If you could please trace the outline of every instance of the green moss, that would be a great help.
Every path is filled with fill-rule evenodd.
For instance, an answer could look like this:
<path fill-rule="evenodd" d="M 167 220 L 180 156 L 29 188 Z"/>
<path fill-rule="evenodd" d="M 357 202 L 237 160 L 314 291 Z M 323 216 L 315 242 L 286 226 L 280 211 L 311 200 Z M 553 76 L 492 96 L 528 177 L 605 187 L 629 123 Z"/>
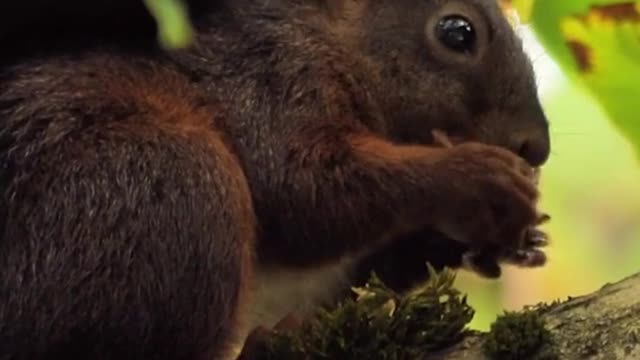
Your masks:
<path fill-rule="evenodd" d="M 528 310 L 521 312 L 507 312 L 496 320 L 492 326 L 483 345 L 485 355 L 491 359 L 500 360 L 554 360 L 559 358 L 557 354 L 551 333 L 546 329 L 544 320 L 536 311 Z"/>
<path fill-rule="evenodd" d="M 412 360 L 428 353 L 451 345 L 459 341 L 465 334 L 466 325 L 471 321 L 474 312 L 467 304 L 465 296 L 453 288 L 455 273 L 449 270 L 437 273 L 430 267 L 431 277 L 425 284 L 406 294 L 401 295 L 386 287 L 374 273 L 366 286 L 352 289 L 356 295 L 353 299 L 347 299 L 334 309 L 328 310 L 322 309 L 296 333 L 275 333 L 262 344 L 260 353 L 263 360 L 284 360 L 303 359 L 307 360 L 326 359 Z"/>

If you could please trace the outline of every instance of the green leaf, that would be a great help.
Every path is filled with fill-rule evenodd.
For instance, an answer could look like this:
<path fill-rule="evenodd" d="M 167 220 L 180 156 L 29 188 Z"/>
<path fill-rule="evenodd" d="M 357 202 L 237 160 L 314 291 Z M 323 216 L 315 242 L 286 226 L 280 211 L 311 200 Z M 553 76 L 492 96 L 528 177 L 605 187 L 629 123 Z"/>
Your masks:
<path fill-rule="evenodd" d="M 190 45 L 194 37 L 194 31 L 191 24 L 187 8 L 185 4 L 182 0 L 144 0 L 147 7 L 155 19 L 158 25 L 158 36 L 160 44 L 164 47 L 171 49 L 182 48 Z"/>
<path fill-rule="evenodd" d="M 640 92 L 640 11 L 640 2 L 612 7 L 594 8 L 583 16 L 573 16 L 564 18 L 561 24 L 562 33 L 572 52 L 579 75 L 584 84 L 600 102 L 614 124 L 632 143 L 638 155 L 640 155 L 640 120 L 635 110 Z"/>
<path fill-rule="evenodd" d="M 639 1 L 621 0 L 513 0 L 510 4 L 519 12 L 520 18 L 530 23 L 532 28 L 540 42 L 559 65 L 571 81 L 580 86 L 586 88 L 602 107 L 614 125 L 630 142 L 640 157 L 640 124 L 635 113 L 635 100 L 640 94 L 640 26 Z M 566 121 L 581 121 L 578 119 L 570 119 Z"/>
<path fill-rule="evenodd" d="M 621 0 L 564 0 L 560 1 L 554 0 L 513 0 L 512 5 L 518 12 L 521 20 L 530 24 L 541 43 L 560 65 L 570 76 L 575 75 L 577 70 L 573 55 L 569 47 L 568 47 L 561 28 L 562 23 L 565 18 L 573 16 L 579 16 L 585 13 L 593 6 L 598 6 L 615 4 L 625 2 Z"/>

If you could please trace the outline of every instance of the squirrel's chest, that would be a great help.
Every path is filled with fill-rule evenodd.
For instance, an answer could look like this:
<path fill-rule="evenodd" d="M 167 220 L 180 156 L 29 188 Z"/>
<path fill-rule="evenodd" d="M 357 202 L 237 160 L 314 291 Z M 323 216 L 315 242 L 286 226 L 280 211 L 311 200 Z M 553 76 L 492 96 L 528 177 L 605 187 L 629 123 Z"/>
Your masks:
<path fill-rule="evenodd" d="M 353 260 L 345 260 L 339 263 L 309 270 L 270 269 L 258 268 L 254 280 L 253 299 L 247 307 L 242 328 L 242 338 L 246 337 L 250 331 L 258 326 L 263 326 L 267 328 L 271 328 L 286 316 L 294 312 L 298 316 L 305 316 L 320 306 L 332 303 L 346 295 L 350 285 L 350 277 L 353 265 Z"/>
<path fill-rule="evenodd" d="M 253 305 L 250 310 L 250 321 L 253 327 L 260 325 L 271 327 L 287 315 L 292 312 L 302 315 L 313 310 L 317 307 L 334 301 L 347 290 L 350 283 L 352 261 L 346 260 L 339 263 L 309 270 L 295 270 L 265 269 L 257 273 L 255 281 L 255 288 Z"/>

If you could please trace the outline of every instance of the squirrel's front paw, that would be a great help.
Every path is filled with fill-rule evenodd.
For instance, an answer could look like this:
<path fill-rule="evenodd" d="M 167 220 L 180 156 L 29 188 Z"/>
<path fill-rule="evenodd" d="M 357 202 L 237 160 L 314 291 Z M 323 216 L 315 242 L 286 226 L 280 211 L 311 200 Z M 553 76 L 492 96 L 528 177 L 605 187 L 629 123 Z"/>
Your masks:
<path fill-rule="evenodd" d="M 547 260 L 547 256 L 541 248 L 547 246 L 549 242 L 547 235 L 541 231 L 532 227 L 528 229 L 522 242 L 517 248 L 509 249 L 504 249 L 498 252 L 494 251 L 468 252 L 463 255 L 463 266 L 485 277 L 492 278 L 498 278 L 501 274 L 501 269 L 500 265 L 504 263 L 522 267 L 540 267 L 546 264 Z"/>
<path fill-rule="evenodd" d="M 522 241 L 516 249 L 507 249 L 500 260 L 521 267 L 539 267 L 545 265 L 547 258 L 546 253 L 541 250 L 549 244 L 549 239 L 546 233 L 532 226 L 533 227 L 528 228 Z M 535 225 L 538 226 L 549 220 L 549 216 L 545 214 L 542 214 Z"/>
<path fill-rule="evenodd" d="M 538 192 L 530 177 L 531 169 L 520 158 L 501 148 L 475 143 L 467 143 L 448 149 L 448 153 L 436 166 L 435 172 L 438 176 L 434 181 L 441 199 L 440 206 L 436 211 L 436 226 L 445 234 L 474 248 L 483 248 L 487 246 L 503 247 L 502 242 L 507 241 L 512 243 L 519 242 L 525 235 L 526 230 L 535 223 L 537 218 L 536 203 Z"/>
<path fill-rule="evenodd" d="M 435 182 L 442 200 L 438 202 L 441 206 L 436 211 L 436 228 L 448 236 L 467 245 L 470 250 L 468 262 L 477 271 L 491 277 L 500 276 L 499 262 L 504 261 L 526 266 L 538 266 L 546 261 L 546 257 L 540 248 L 546 244 L 546 235 L 535 228 L 541 221 L 536 208 L 538 193 L 534 170 L 523 160 L 514 154 L 502 148 L 478 143 L 464 143 L 459 145 L 449 146 L 445 155 L 436 165 L 435 173 L 438 177 Z"/>
<path fill-rule="evenodd" d="M 470 243 L 471 247 L 476 249 L 463 254 L 463 265 L 486 277 L 495 278 L 501 275 L 500 263 L 506 263 L 523 267 L 541 267 L 547 262 L 547 257 L 542 248 L 548 245 L 549 241 L 547 234 L 536 228 L 550 220 L 549 215 L 538 213 L 533 223 L 528 224 L 526 228 L 513 238 L 504 238 L 483 248 Z M 530 182 L 531 191 L 525 192 L 533 194 L 538 185 L 540 173 L 539 168 L 529 170 L 524 161 L 514 160 L 512 168 L 517 173 L 524 175 Z M 454 148 L 454 143 L 443 133 L 437 130 L 432 133 L 436 142 L 447 148 Z M 535 208 L 535 201 L 538 195 L 536 190 L 536 196 L 531 197 L 531 208 Z"/>

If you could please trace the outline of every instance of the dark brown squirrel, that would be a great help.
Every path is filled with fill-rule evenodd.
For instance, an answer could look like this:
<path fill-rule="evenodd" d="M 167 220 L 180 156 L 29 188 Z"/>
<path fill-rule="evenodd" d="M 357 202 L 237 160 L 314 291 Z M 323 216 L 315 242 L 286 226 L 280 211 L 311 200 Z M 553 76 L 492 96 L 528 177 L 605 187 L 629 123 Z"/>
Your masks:
<path fill-rule="evenodd" d="M 398 288 L 405 288 L 425 274 L 427 261 L 438 266 L 461 266 L 466 253 L 482 254 L 477 263 L 495 277 L 502 261 L 539 266 L 541 254 L 536 230 L 538 190 L 531 178 L 533 169 L 545 163 L 550 150 L 547 120 L 538 100 L 532 68 L 519 40 L 493 0 L 218 0 L 212 9 L 192 14 L 198 34 L 195 44 L 186 50 L 165 51 L 125 21 L 112 32 L 75 31 L 17 34 L 0 67 L 0 165 L 2 185 L 0 263 L 0 359 L 225 359 L 253 326 L 273 324 L 281 315 L 330 301 L 361 275 L 389 261 L 399 264 L 385 276 Z M 435 142 L 433 129 L 463 141 L 447 147 Z M 509 258 L 515 248 L 522 258 Z"/>

